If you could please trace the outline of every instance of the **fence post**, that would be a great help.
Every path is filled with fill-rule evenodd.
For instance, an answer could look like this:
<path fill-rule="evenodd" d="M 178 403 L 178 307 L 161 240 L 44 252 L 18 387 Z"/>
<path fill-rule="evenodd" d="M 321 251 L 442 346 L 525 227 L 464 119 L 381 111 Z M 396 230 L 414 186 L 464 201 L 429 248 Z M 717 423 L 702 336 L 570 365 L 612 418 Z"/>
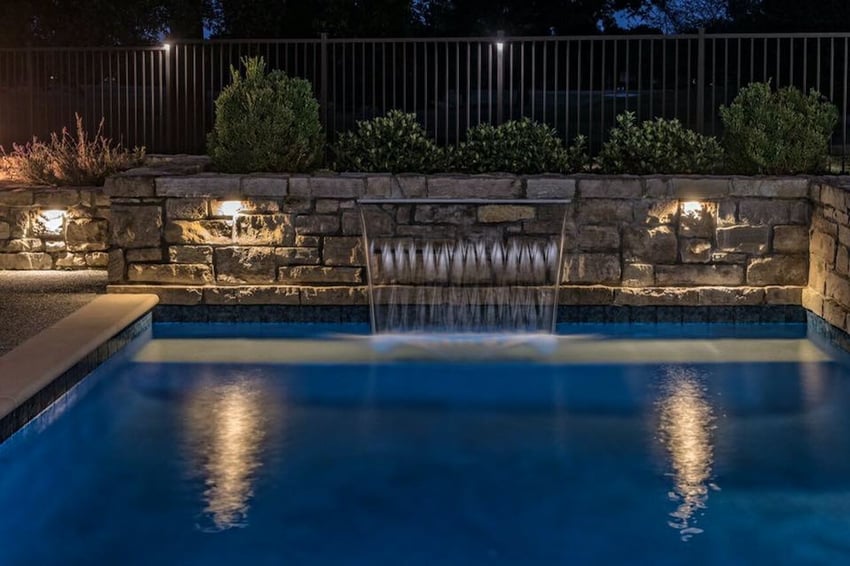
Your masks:
<path fill-rule="evenodd" d="M 504 45 L 504 33 L 502 30 L 498 30 L 496 40 L 497 61 L 496 78 L 497 98 L 496 96 L 497 104 L 497 125 L 502 124 L 503 122 L 503 97 L 504 75 L 503 53 Z"/>
<path fill-rule="evenodd" d="M 26 50 L 27 87 L 28 89 L 28 111 L 29 131 L 26 140 L 29 141 L 36 135 L 34 121 L 34 101 L 35 95 L 34 78 L 34 56 L 31 43 L 28 42 Z"/>
<path fill-rule="evenodd" d="M 165 84 L 165 126 L 164 130 L 165 136 L 164 144 L 166 152 L 173 153 L 174 151 L 175 127 L 173 123 L 173 99 L 176 94 L 171 91 L 177 81 L 172 79 L 173 66 L 171 59 L 172 52 L 176 52 L 176 44 L 170 41 L 166 41 L 163 45 Z"/>
<path fill-rule="evenodd" d="M 696 131 L 701 134 L 705 134 L 705 65 L 706 61 L 705 48 L 705 29 L 701 27 L 698 31 L 698 48 L 697 79 L 697 94 L 696 109 L 697 113 L 696 126 Z"/>
<path fill-rule="evenodd" d="M 322 125 L 325 129 L 327 137 L 330 133 L 327 131 L 328 123 L 328 64 L 327 56 L 328 34 L 323 31 L 320 35 L 321 44 L 320 47 L 320 76 L 319 78 L 320 92 L 321 115 Z"/>

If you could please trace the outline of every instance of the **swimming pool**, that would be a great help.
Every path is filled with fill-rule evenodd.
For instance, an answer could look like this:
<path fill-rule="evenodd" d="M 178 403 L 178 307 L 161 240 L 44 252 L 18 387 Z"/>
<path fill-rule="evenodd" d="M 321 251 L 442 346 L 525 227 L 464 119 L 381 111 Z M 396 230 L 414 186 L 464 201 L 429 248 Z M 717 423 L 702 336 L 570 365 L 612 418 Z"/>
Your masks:
<path fill-rule="evenodd" d="M 842 563 L 850 556 L 850 372 L 832 354 L 805 339 L 805 324 L 737 326 L 564 326 L 557 350 L 540 361 L 377 360 L 365 338 L 321 337 L 364 332 L 365 327 L 158 325 L 154 341 L 140 340 L 123 356 L 108 362 L 0 448 L 0 564 L 623 564 Z"/>

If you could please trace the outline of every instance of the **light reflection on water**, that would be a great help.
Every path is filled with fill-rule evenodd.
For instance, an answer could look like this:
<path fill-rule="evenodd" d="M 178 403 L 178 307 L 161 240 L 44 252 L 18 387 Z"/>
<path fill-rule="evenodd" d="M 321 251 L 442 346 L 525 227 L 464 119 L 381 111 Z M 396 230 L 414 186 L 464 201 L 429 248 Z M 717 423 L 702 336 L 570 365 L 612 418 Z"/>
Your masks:
<path fill-rule="evenodd" d="M 207 379 L 190 393 L 185 412 L 187 442 L 192 473 L 201 475 L 205 485 L 203 496 L 204 507 L 198 519 L 197 528 L 205 532 L 217 532 L 237 527 L 245 527 L 248 523 L 248 513 L 253 496 L 257 472 L 261 466 L 270 417 L 275 409 L 263 401 L 263 389 L 251 379 L 223 383 Z"/>
<path fill-rule="evenodd" d="M 673 489 L 669 494 L 671 500 L 677 502 L 678 506 L 670 515 L 669 525 L 680 532 L 683 540 L 688 541 L 693 535 L 701 533 L 702 529 L 694 526 L 697 521 L 695 514 L 706 508 L 710 489 L 717 489 L 710 481 L 714 453 L 712 434 L 715 418 L 712 407 L 707 401 L 704 388 L 694 370 L 681 367 L 666 368 L 666 380 L 657 407 L 659 419 L 659 438 L 666 450 L 672 470 L 670 474 L 674 479 Z"/>

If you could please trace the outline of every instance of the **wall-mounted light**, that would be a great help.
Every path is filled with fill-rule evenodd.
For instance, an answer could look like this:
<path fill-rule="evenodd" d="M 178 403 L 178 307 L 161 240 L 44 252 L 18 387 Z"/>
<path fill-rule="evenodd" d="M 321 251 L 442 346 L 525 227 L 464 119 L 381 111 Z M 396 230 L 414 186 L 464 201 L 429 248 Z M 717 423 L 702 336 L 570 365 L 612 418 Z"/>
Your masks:
<path fill-rule="evenodd" d="M 242 201 L 236 200 L 229 200 L 225 201 L 219 201 L 216 212 L 216 216 L 220 216 L 233 217 L 243 210 L 243 205 Z"/>
<path fill-rule="evenodd" d="M 682 203 L 682 213 L 688 216 L 697 217 L 702 215 L 704 211 L 704 203 L 697 201 L 687 201 Z"/>
<path fill-rule="evenodd" d="M 504 47 L 504 42 L 500 41 L 499 40 L 496 44 L 497 51 L 502 52 Z"/>
<path fill-rule="evenodd" d="M 67 213 L 63 210 L 43 210 L 39 213 L 38 220 L 39 226 L 42 232 L 47 235 L 61 235 Z"/>
<path fill-rule="evenodd" d="M 161 47 L 165 52 L 170 51 L 172 44 L 168 42 L 164 42 Z"/>

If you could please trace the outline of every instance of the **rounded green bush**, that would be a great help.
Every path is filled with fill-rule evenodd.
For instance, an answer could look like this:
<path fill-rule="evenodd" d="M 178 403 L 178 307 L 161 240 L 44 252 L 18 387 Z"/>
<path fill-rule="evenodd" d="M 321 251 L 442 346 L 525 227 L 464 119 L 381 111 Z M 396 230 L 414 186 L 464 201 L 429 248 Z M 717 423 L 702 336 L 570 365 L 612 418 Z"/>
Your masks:
<path fill-rule="evenodd" d="M 231 67 L 232 82 L 224 88 L 215 102 L 216 115 L 214 127 L 208 138 L 208 150 L 216 169 L 225 172 L 300 172 L 312 170 L 319 163 L 324 145 L 324 136 L 319 118 L 319 105 L 313 95 L 310 83 L 304 80 L 290 77 L 281 71 L 266 72 L 263 58 L 246 58 L 241 61 L 245 72 L 243 77 L 236 68 Z"/>
<path fill-rule="evenodd" d="M 719 108 L 724 128 L 723 142 L 728 158 L 730 169 L 736 173 L 749 174 L 791 174 L 820 172 L 826 168 L 829 156 L 829 139 L 837 123 L 838 110 L 834 105 L 821 99 L 820 93 L 813 90 L 807 96 L 794 87 L 785 87 L 773 93 L 769 83 L 753 83 L 741 89 L 730 106 Z"/>
<path fill-rule="evenodd" d="M 397 110 L 392 110 L 384 116 L 357 122 L 355 130 L 341 134 L 334 148 L 336 170 L 343 171 L 402 173 L 407 172 L 429 173 L 446 168 L 446 152 L 429 137 L 415 115 Z"/>
<path fill-rule="evenodd" d="M 528 118 L 506 122 L 498 126 L 481 124 L 468 130 L 465 141 L 453 152 L 452 161 L 457 170 L 472 173 L 501 172 L 519 174 L 527 174 L 576 172 L 584 169 L 589 160 L 586 154 L 584 138 L 579 137 L 570 149 L 566 149 L 556 131 L 547 125 L 538 123 Z"/>
<path fill-rule="evenodd" d="M 626 112 L 617 116 L 615 127 L 611 129 L 608 141 L 604 143 L 598 157 L 601 172 L 615 174 L 691 174 L 715 172 L 722 167 L 724 156 L 722 148 L 715 138 L 698 134 L 686 128 L 676 119 L 668 120 L 660 118 L 650 121 L 638 123 L 634 112 Z"/>

